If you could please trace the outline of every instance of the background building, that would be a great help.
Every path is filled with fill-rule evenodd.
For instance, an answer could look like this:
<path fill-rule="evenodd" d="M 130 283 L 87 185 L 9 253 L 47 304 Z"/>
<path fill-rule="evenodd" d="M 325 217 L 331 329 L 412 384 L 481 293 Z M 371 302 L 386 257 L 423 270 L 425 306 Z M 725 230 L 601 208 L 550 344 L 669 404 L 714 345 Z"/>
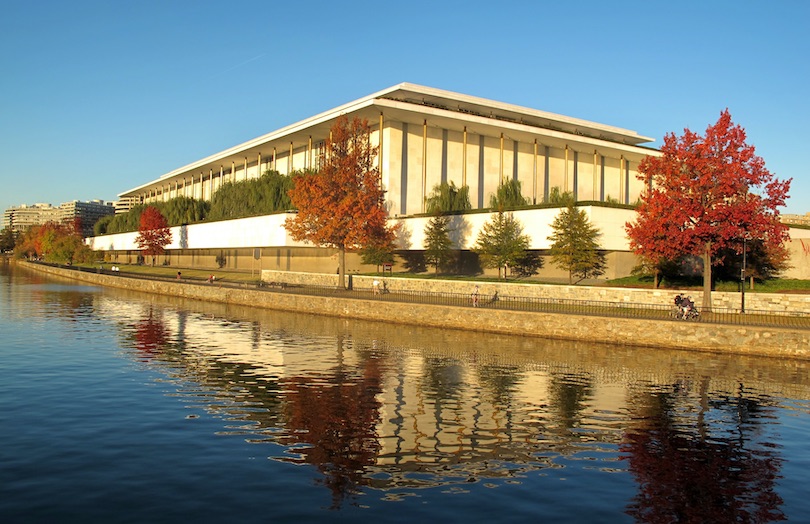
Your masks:
<path fill-rule="evenodd" d="M 61 220 L 61 212 L 59 208 L 45 203 L 37 203 L 32 205 L 23 204 L 19 206 L 9 208 L 4 211 L 4 227 L 9 227 L 14 231 L 20 233 L 32 226 L 44 224 L 48 222 L 57 222 Z"/>
<path fill-rule="evenodd" d="M 113 214 L 115 210 L 111 203 L 106 203 L 102 200 L 95 200 L 86 202 L 75 200 L 70 202 L 63 203 L 56 207 L 49 204 L 38 203 L 31 205 L 23 205 L 6 209 L 4 213 L 4 227 L 10 227 L 17 232 L 21 232 L 32 226 L 45 224 L 49 222 L 70 223 L 78 221 L 81 226 L 82 236 L 93 236 L 93 227 L 96 221 L 104 216 Z"/>
<path fill-rule="evenodd" d="M 112 203 L 101 200 L 95 200 L 86 202 L 76 200 L 61 204 L 59 207 L 61 214 L 60 221 L 64 223 L 70 223 L 77 220 L 80 225 L 82 236 L 86 237 L 93 236 L 93 227 L 97 221 L 101 218 L 115 213 L 115 209 Z"/>

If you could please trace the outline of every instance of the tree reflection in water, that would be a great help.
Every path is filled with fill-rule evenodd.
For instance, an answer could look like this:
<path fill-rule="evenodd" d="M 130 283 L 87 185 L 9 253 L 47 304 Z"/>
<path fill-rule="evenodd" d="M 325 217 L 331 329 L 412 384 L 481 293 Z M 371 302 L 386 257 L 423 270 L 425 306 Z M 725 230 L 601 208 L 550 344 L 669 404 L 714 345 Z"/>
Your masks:
<path fill-rule="evenodd" d="M 132 332 L 132 337 L 135 348 L 140 352 L 140 355 L 143 360 L 151 360 L 161 350 L 165 347 L 169 339 L 169 333 L 160 316 L 160 310 L 157 313 L 151 305 L 147 309 L 145 318 L 138 320 L 133 327 Z"/>
<path fill-rule="evenodd" d="M 700 392 L 700 408 L 696 410 L 685 386 L 680 385 L 668 391 L 648 390 L 636 399 L 639 407 L 634 426 L 626 434 L 621 449 L 638 484 L 638 492 L 626 510 L 638 522 L 651 523 L 674 522 L 698 523 L 715 522 L 746 522 L 759 523 L 786 520 L 780 508 L 783 501 L 776 491 L 776 482 L 782 461 L 770 444 L 757 440 L 757 432 L 762 416 L 750 417 L 750 412 L 768 410 L 769 406 L 756 399 L 745 399 L 742 384 L 738 398 L 708 403 L 703 386 Z"/>
<path fill-rule="evenodd" d="M 284 381 L 286 404 L 286 435 L 280 442 L 291 447 L 301 458 L 287 460 L 315 465 L 324 476 L 322 483 L 332 491 L 332 508 L 339 508 L 346 498 L 359 493 L 358 487 L 369 484 L 364 474 L 366 468 L 375 464 L 380 448 L 376 429 L 380 419 L 379 411 L 380 403 L 375 397 L 381 392 L 380 370 L 376 358 L 367 354 L 362 366 L 353 370 L 347 368 L 339 357 L 338 366 L 315 381 L 312 377 L 298 376 Z M 343 353 L 343 339 L 338 339 L 338 355 Z"/>
<path fill-rule="evenodd" d="M 139 307 L 137 317 L 121 314 L 122 326 L 139 358 L 165 366 L 166 372 L 199 386 L 177 388 L 192 396 L 211 413 L 228 421 L 222 435 L 243 435 L 249 443 L 279 445 L 268 453 L 271 460 L 311 465 L 319 471 L 316 481 L 330 490 L 333 509 L 374 489 L 393 501 L 422 489 L 483 483 L 488 486 L 526 484 L 553 491 L 553 479 L 578 477 L 584 485 L 605 483 L 605 475 L 633 475 L 637 487 L 614 505 L 639 522 L 764 522 L 784 519 L 776 484 L 782 460 L 777 449 L 768 442 L 768 424 L 779 404 L 766 395 L 788 383 L 800 397 L 810 391 L 805 367 L 799 364 L 769 371 L 750 360 L 691 355 L 687 365 L 681 353 L 487 336 L 409 328 L 407 336 L 390 333 L 385 326 L 306 316 L 245 312 L 241 321 L 217 314 L 155 308 Z M 735 390 L 736 377 L 744 377 L 755 387 Z M 724 371 L 714 374 L 705 372 L 713 366 Z"/>

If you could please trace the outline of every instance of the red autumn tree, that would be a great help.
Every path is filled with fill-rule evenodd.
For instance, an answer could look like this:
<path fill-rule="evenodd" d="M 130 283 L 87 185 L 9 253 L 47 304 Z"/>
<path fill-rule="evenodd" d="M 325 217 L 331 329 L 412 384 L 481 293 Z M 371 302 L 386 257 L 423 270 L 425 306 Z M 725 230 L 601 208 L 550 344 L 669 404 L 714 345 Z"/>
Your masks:
<path fill-rule="evenodd" d="M 380 172 L 374 164 L 378 148 L 372 146 L 369 139 L 370 128 L 367 120 L 356 118 L 350 121 L 342 115 L 332 127 L 326 146 L 326 157 L 319 172 L 301 174 L 294 179 L 294 187 L 289 192 L 290 200 L 299 213 L 285 221 L 285 226 L 293 239 L 309 241 L 316 245 L 336 248 L 338 252 L 338 269 L 341 286 L 345 286 L 345 254 L 347 250 L 357 250 L 369 245 L 388 245 L 393 241 L 394 231 L 386 225 L 387 214 L 384 205 L 384 191 L 381 186 Z"/>
<path fill-rule="evenodd" d="M 631 250 L 653 264 L 687 254 L 703 257 L 704 288 L 703 309 L 711 311 L 711 264 L 721 262 L 719 254 L 724 250 L 742 253 L 744 239 L 755 240 L 778 249 L 788 238 L 787 227 L 780 222 L 778 208 L 785 205 L 791 180 L 781 181 L 768 171 L 762 158 L 755 154 L 755 148 L 747 143 L 744 129 L 732 122 L 729 110 L 724 110 L 715 124 L 708 127 L 704 137 L 686 129 L 680 138 L 671 133 L 665 137 L 660 156 L 648 156 L 639 165 L 639 179 L 645 182 L 647 189 L 642 195 L 635 222 L 626 224 Z"/>
<path fill-rule="evenodd" d="M 168 226 L 167 220 L 157 208 L 153 206 L 147 206 L 143 211 L 140 217 L 140 223 L 137 235 L 135 241 L 139 248 L 143 250 L 144 256 L 152 256 L 152 266 L 154 266 L 156 256 L 165 253 L 165 246 L 172 242 L 172 234 Z"/>

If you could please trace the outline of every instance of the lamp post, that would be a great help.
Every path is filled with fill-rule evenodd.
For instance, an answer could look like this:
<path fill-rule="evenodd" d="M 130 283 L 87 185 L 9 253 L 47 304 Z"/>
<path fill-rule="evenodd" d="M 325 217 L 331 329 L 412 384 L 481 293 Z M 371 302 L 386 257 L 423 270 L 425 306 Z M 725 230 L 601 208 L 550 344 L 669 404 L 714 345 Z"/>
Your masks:
<path fill-rule="evenodd" d="M 741 272 L 741 313 L 744 314 L 745 312 L 745 287 L 746 265 L 746 245 L 747 235 L 743 237 L 743 254 Z"/>

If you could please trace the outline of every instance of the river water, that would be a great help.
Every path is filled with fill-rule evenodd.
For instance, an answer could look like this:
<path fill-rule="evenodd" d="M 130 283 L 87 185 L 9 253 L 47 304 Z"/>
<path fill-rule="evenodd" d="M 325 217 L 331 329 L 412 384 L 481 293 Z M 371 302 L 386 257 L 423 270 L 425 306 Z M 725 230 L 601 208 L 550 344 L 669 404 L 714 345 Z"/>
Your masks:
<path fill-rule="evenodd" d="M 809 481 L 810 381 L 806 362 L 565 342 L 343 320 L 206 303 L 81 285 L 6 265 L 0 269 L 0 519 L 8 522 L 529 522 L 763 522 L 810 519 Z"/>

